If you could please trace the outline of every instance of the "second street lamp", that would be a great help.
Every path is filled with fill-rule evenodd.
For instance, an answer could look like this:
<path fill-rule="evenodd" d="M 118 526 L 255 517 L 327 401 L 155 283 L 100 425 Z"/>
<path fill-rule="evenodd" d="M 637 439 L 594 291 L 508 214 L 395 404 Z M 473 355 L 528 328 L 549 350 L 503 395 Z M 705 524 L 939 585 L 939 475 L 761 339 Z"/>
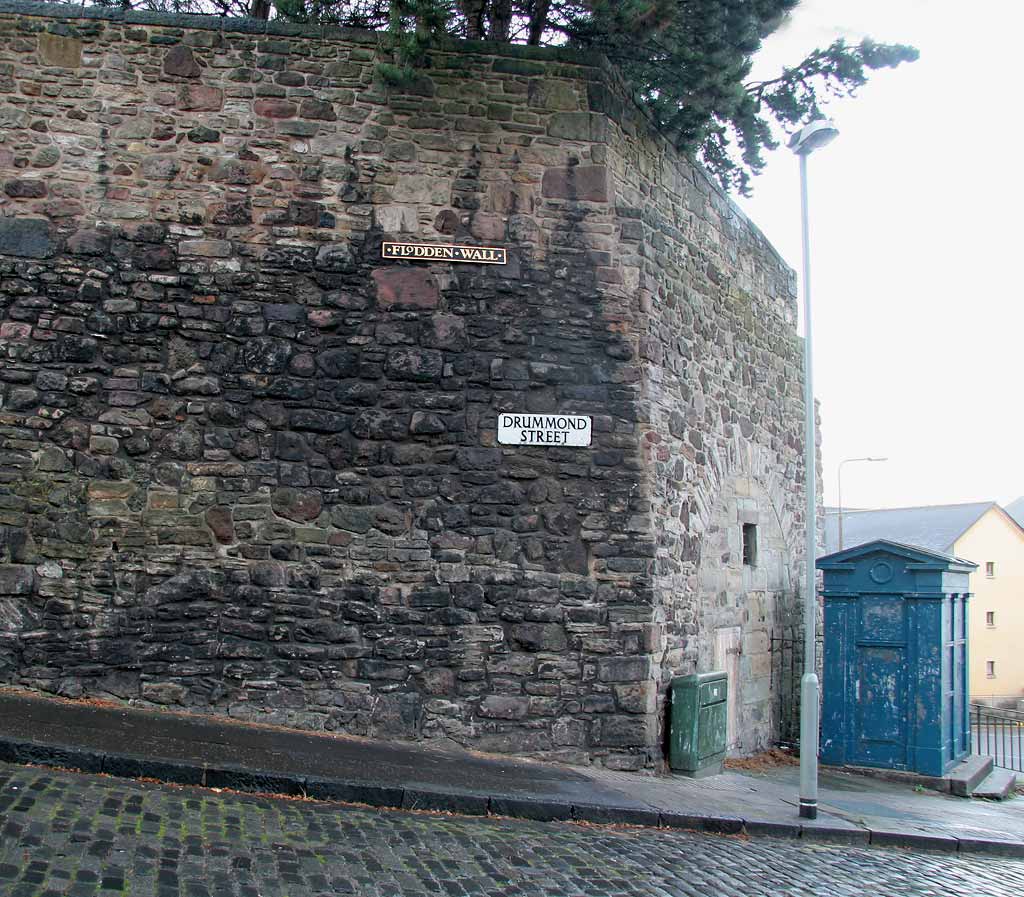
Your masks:
<path fill-rule="evenodd" d="M 816 618 L 816 553 L 817 541 L 816 448 L 812 356 L 811 293 L 807 179 L 807 155 L 832 141 L 838 134 L 838 130 L 830 120 L 818 120 L 795 132 L 788 145 L 799 157 L 800 175 L 803 279 L 804 339 L 804 360 L 805 488 L 806 494 L 804 623 L 805 627 L 804 672 L 801 681 L 800 772 L 799 815 L 804 818 L 817 818 L 819 685 L 816 673 L 815 642 Z"/>

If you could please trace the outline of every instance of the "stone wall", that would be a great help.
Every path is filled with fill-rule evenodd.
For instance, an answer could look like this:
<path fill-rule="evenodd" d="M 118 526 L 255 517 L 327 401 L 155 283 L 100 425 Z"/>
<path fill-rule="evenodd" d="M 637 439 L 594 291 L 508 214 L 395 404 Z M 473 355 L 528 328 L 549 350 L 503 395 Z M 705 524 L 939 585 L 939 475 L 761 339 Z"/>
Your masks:
<path fill-rule="evenodd" d="M 701 646 L 756 607 L 784 608 L 799 549 L 802 403 L 792 275 L 750 223 L 653 132 L 602 60 L 559 51 L 467 44 L 431 54 L 429 69 L 404 89 L 381 82 L 377 34 L 0 1 L 0 677 L 9 684 L 68 695 L 95 695 L 357 734 L 451 740 L 473 747 L 630 768 L 660 763 L 666 679 L 714 661 Z M 703 601 L 699 566 L 736 564 L 713 531 L 735 496 L 735 477 L 746 477 L 746 514 L 772 515 L 777 577 L 731 577 L 725 602 Z M 595 441 L 589 449 L 498 446 L 495 419 L 503 410 L 592 415 Z M 381 259 L 386 239 L 507 247 L 508 265 L 418 264 Z M 772 729 L 755 708 L 750 715 L 759 744 Z"/>

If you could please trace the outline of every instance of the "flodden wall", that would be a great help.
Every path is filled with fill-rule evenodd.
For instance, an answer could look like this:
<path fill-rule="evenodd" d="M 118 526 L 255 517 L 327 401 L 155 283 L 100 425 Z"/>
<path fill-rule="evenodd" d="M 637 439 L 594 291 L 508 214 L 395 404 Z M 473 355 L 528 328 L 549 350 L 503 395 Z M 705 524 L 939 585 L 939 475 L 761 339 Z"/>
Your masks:
<path fill-rule="evenodd" d="M 445 739 L 480 748 L 635 769 L 662 761 L 665 685 L 672 674 L 736 662 L 733 735 L 738 750 L 755 749 L 772 734 L 769 633 L 789 620 L 802 501 L 800 368 L 792 274 L 755 228 L 652 129 L 599 58 L 471 43 L 432 53 L 428 69 L 403 89 L 380 81 L 378 35 L 251 22 L 0 2 L 0 681 L 62 695 L 103 697 L 379 737 Z M 498 445 L 498 413 L 591 416 L 590 447 Z M 505 265 L 384 257 L 382 242 L 505 248 Z M 758 529 L 758 562 L 743 564 L 743 524 Z"/>

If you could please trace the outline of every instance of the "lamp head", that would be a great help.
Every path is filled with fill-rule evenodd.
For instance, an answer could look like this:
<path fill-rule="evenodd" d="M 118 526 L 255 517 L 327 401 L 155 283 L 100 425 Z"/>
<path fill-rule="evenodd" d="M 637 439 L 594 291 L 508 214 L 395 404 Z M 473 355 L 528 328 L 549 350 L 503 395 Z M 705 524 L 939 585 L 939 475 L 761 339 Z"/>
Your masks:
<path fill-rule="evenodd" d="M 807 155 L 831 142 L 839 133 L 834 123 L 829 119 L 819 119 L 807 125 L 792 135 L 788 144 L 789 148 L 798 155 Z"/>

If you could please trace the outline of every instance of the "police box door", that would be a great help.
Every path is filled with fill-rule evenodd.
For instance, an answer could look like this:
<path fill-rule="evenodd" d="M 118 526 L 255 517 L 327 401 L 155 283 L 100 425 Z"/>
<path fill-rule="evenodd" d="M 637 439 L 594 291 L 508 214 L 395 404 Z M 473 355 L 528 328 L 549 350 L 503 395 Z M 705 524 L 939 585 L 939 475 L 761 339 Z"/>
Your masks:
<path fill-rule="evenodd" d="M 855 764 L 901 768 L 907 767 L 908 735 L 907 638 L 906 602 L 901 595 L 869 595 L 863 595 L 857 604 L 859 612 L 852 704 L 855 709 L 855 722 L 851 761 Z"/>

